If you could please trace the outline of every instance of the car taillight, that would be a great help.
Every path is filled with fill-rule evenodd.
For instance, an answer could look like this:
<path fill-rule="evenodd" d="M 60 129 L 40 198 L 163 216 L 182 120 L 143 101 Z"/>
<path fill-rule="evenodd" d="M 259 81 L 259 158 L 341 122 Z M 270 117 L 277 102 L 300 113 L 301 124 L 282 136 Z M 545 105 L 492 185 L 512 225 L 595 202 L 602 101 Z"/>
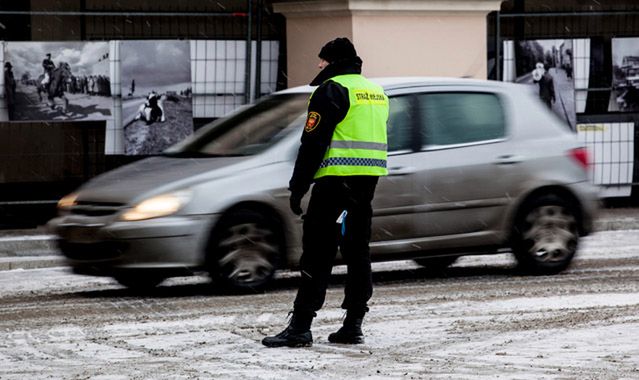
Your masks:
<path fill-rule="evenodd" d="M 583 147 L 579 147 L 581 148 L 576 148 L 569 151 L 570 156 L 585 170 L 587 170 L 589 166 L 589 156 L 587 148 Z"/>

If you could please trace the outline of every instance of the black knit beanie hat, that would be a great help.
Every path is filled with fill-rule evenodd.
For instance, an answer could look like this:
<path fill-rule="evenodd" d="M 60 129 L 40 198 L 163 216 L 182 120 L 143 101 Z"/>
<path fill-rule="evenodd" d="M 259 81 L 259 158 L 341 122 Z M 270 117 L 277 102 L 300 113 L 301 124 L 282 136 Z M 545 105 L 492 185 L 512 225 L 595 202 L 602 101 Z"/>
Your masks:
<path fill-rule="evenodd" d="M 357 57 L 356 51 L 353 45 L 349 39 L 345 37 L 337 38 L 331 41 L 324 45 L 318 55 L 322 59 L 326 60 L 327 62 L 332 63 L 343 60 L 350 59 Z"/>

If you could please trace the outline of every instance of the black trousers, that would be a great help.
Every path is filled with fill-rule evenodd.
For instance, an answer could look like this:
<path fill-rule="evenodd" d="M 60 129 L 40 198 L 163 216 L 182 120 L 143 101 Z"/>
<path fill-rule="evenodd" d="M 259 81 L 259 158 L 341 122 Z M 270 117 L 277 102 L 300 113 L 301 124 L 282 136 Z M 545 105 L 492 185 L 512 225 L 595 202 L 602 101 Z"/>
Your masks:
<path fill-rule="evenodd" d="M 347 275 L 345 287 L 345 296 L 341 308 L 358 313 L 368 311 L 367 303 L 373 293 L 369 243 L 371 234 L 372 202 L 378 177 L 370 176 L 331 177 L 320 178 L 314 185 L 308 209 L 304 218 L 303 231 L 303 252 L 300 263 L 301 268 L 301 283 L 294 305 L 295 311 L 312 313 L 319 310 L 324 303 L 327 288 L 338 246 L 347 266 Z M 345 228 L 336 222 L 340 215 L 346 209 Z"/>

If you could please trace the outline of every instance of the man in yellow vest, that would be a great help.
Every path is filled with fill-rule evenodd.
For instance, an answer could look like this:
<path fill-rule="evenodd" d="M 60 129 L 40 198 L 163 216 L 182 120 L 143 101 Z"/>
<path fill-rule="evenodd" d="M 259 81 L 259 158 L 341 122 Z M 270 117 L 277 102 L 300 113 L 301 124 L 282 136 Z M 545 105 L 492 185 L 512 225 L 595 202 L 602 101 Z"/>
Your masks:
<path fill-rule="evenodd" d="M 310 84 L 319 86 L 310 97 L 307 117 L 293 174 L 289 184 L 291 210 L 298 215 L 302 215 L 301 200 L 314 181 L 312 193 L 303 227 L 303 252 L 300 263 L 301 283 L 294 304 L 293 315 L 287 328 L 277 335 L 264 338 L 262 342 L 267 347 L 302 347 L 312 345 L 311 322 L 324 303 L 327 287 L 338 246 L 348 269 L 342 308 L 347 311 L 343 326 L 336 332 L 329 335 L 328 340 L 333 343 L 355 344 L 364 342 L 361 326 L 364 315 L 368 310 L 367 303 L 372 295 L 372 280 L 369 247 L 372 211 L 371 204 L 378 178 L 387 174 L 386 163 L 387 141 L 386 126 L 389 110 L 388 99 L 380 86 L 369 81 L 361 75 L 362 60 L 358 56 L 352 43 L 346 38 L 338 38 L 324 45 L 319 54 L 321 71 Z"/>

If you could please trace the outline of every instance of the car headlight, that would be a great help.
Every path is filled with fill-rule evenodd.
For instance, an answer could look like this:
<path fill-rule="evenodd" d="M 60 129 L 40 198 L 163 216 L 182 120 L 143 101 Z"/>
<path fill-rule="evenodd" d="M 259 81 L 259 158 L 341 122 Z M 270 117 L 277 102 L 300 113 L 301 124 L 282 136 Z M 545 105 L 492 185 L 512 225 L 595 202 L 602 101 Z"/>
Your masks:
<path fill-rule="evenodd" d="M 70 208 L 76 204 L 76 200 L 79 194 L 74 192 L 67 195 L 62 198 L 58 201 L 57 206 L 58 210 L 62 211 L 66 211 Z"/>
<path fill-rule="evenodd" d="M 144 200 L 132 208 L 121 215 L 119 219 L 126 221 L 136 221 L 155 218 L 170 215 L 175 213 L 191 200 L 191 191 L 187 190 L 183 190 L 160 195 Z"/>

